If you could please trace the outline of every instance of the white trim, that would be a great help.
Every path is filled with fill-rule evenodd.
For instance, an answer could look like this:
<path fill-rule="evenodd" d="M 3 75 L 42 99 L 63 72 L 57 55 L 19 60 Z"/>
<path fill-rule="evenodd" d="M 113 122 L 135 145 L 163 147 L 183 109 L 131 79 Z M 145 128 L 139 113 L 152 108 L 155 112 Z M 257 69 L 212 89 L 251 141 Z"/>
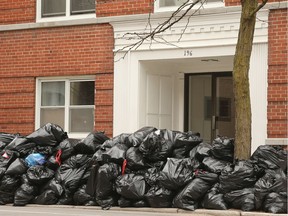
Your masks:
<path fill-rule="evenodd" d="M 240 25 L 239 21 L 241 13 L 239 10 L 238 12 L 218 14 L 202 15 L 196 15 L 191 17 L 189 21 L 185 19 L 181 20 L 172 27 L 161 34 L 161 38 L 163 38 L 163 43 L 157 43 L 154 41 L 144 41 L 141 46 L 137 48 L 137 51 L 144 50 L 176 49 L 178 48 L 182 49 L 200 47 L 205 47 L 218 46 L 220 42 L 223 45 L 236 45 L 238 38 L 238 33 Z M 141 33 L 149 31 L 146 28 L 147 24 L 147 20 L 130 21 L 130 20 L 125 22 L 112 22 L 114 30 L 115 46 L 114 50 L 120 50 L 138 41 L 138 38 L 132 38 L 128 34 L 128 38 L 123 37 L 129 33 Z M 258 12 L 257 16 L 260 21 L 257 21 L 255 26 L 254 43 L 267 43 L 268 39 L 268 18 L 269 10 L 262 10 Z M 160 18 L 154 18 L 149 21 L 153 29 L 160 23 L 164 22 L 167 19 L 162 17 Z M 128 49 L 127 47 L 124 52 Z"/>
<path fill-rule="evenodd" d="M 41 0 L 36 0 L 36 21 L 37 23 L 50 22 L 55 22 L 66 21 L 77 20 L 93 18 L 96 18 L 96 10 L 94 13 L 88 14 L 70 15 L 70 0 L 66 0 L 66 14 L 65 16 L 51 17 L 42 18 L 41 13 L 42 10 L 41 5 Z"/>
<path fill-rule="evenodd" d="M 268 138 L 265 140 L 265 144 L 268 145 L 288 145 L 288 138 Z"/>
<path fill-rule="evenodd" d="M 64 118 L 64 130 L 67 131 L 68 134 L 70 134 L 69 129 L 69 107 L 70 91 L 70 83 L 69 79 L 66 79 L 65 82 L 65 101 Z"/>

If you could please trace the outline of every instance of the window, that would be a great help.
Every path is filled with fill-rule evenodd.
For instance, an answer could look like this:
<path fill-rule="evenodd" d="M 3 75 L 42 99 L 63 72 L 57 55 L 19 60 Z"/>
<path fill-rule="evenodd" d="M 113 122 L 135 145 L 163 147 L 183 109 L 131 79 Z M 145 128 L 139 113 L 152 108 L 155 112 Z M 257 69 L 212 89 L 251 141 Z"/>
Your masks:
<path fill-rule="evenodd" d="M 82 134 L 86 134 L 94 130 L 94 100 L 95 84 L 94 80 L 88 79 L 71 79 L 53 80 L 39 79 L 37 83 L 38 90 L 36 112 L 36 128 L 42 127 L 44 125 L 49 122 L 57 124 L 69 133 L 69 138 L 71 134 L 77 135 Z"/>
<path fill-rule="evenodd" d="M 172 10 L 186 2 L 188 0 L 157 0 L 156 9 L 161 10 Z M 222 6 L 224 5 L 223 0 L 207 0 L 204 4 L 203 6 L 208 8 L 213 7 L 217 7 Z M 190 1 L 193 2 L 193 0 Z"/>
<path fill-rule="evenodd" d="M 85 18 L 94 17 L 96 16 L 95 11 L 95 0 L 37 0 L 37 21 L 53 21 L 69 19 L 80 18 Z"/>

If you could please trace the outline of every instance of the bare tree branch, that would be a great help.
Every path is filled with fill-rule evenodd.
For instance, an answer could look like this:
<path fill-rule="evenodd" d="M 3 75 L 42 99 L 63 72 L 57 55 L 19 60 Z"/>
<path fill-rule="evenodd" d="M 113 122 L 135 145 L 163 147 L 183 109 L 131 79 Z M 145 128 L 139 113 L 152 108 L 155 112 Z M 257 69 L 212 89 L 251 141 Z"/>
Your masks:
<path fill-rule="evenodd" d="M 190 15 L 189 15 L 185 26 L 183 31 L 178 40 L 178 42 L 181 40 L 184 33 L 188 27 L 188 26 L 190 22 L 190 18 L 198 12 L 203 6 L 206 1 L 201 1 L 201 5 Z"/>
<path fill-rule="evenodd" d="M 139 48 L 145 41 L 150 40 L 150 46 L 148 47 L 151 47 L 153 41 L 156 41 L 156 35 L 166 31 L 166 30 L 170 28 L 184 18 L 193 7 L 199 3 L 201 3 L 199 7 L 190 15 L 189 15 L 186 26 L 185 25 L 184 31 L 186 30 L 189 22 L 190 18 L 200 10 L 203 5 L 203 4 L 207 2 L 207 0 L 196 0 L 192 2 L 189 0 L 187 0 L 175 10 L 169 18 L 162 23 L 161 22 L 158 26 L 153 29 L 152 27 L 151 20 L 151 15 L 149 12 L 148 22 L 145 28 L 146 31 L 149 26 L 149 32 L 145 33 L 146 32 L 137 33 L 139 32 L 132 32 L 126 33 L 121 37 L 118 39 L 133 40 L 137 40 L 136 42 L 123 47 L 115 52 L 114 55 L 122 51 L 126 51 L 122 57 L 121 59 L 124 59 L 127 54 L 130 50 Z M 170 43 L 162 38 L 163 42 L 160 43 L 164 43 L 172 45 L 172 43 Z M 182 33 L 181 35 L 178 41 L 182 38 Z M 159 42 L 159 38 L 158 37 L 157 42 Z"/>
<path fill-rule="evenodd" d="M 262 0 L 261 4 L 259 5 L 258 6 L 250 15 L 250 16 L 254 16 L 259 10 L 265 6 L 268 1 L 269 0 Z"/>

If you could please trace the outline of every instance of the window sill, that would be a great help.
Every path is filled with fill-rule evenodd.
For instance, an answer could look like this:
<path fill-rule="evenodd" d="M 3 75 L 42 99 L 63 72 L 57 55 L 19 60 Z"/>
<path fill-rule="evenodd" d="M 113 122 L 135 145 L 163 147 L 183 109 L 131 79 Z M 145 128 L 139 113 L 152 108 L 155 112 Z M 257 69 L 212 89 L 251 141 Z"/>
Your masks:
<path fill-rule="evenodd" d="M 40 23 L 55 22 L 60 22 L 67 21 L 80 20 L 87 19 L 96 18 L 96 14 L 85 14 L 83 15 L 75 15 L 71 16 L 55 17 L 39 18 L 36 19 L 36 23 Z"/>
<path fill-rule="evenodd" d="M 268 138 L 265 140 L 265 144 L 268 145 L 288 145 L 288 138 Z"/>
<path fill-rule="evenodd" d="M 68 138 L 79 139 L 83 139 L 87 137 L 90 132 L 86 132 L 88 133 L 70 133 L 66 134 L 68 135 Z"/>

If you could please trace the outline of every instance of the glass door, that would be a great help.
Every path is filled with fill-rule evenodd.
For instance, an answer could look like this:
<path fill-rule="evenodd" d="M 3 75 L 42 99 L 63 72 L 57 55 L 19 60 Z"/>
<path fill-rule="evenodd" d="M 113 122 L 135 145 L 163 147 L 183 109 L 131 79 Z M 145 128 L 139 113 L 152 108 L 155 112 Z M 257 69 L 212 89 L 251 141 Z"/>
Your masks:
<path fill-rule="evenodd" d="M 189 74 L 185 74 L 185 84 L 184 125 L 185 132 L 186 131 L 190 130 L 194 132 L 199 132 L 204 141 L 211 142 L 218 135 L 232 137 L 234 137 L 234 100 L 233 96 L 232 73 L 228 73 Z"/>

